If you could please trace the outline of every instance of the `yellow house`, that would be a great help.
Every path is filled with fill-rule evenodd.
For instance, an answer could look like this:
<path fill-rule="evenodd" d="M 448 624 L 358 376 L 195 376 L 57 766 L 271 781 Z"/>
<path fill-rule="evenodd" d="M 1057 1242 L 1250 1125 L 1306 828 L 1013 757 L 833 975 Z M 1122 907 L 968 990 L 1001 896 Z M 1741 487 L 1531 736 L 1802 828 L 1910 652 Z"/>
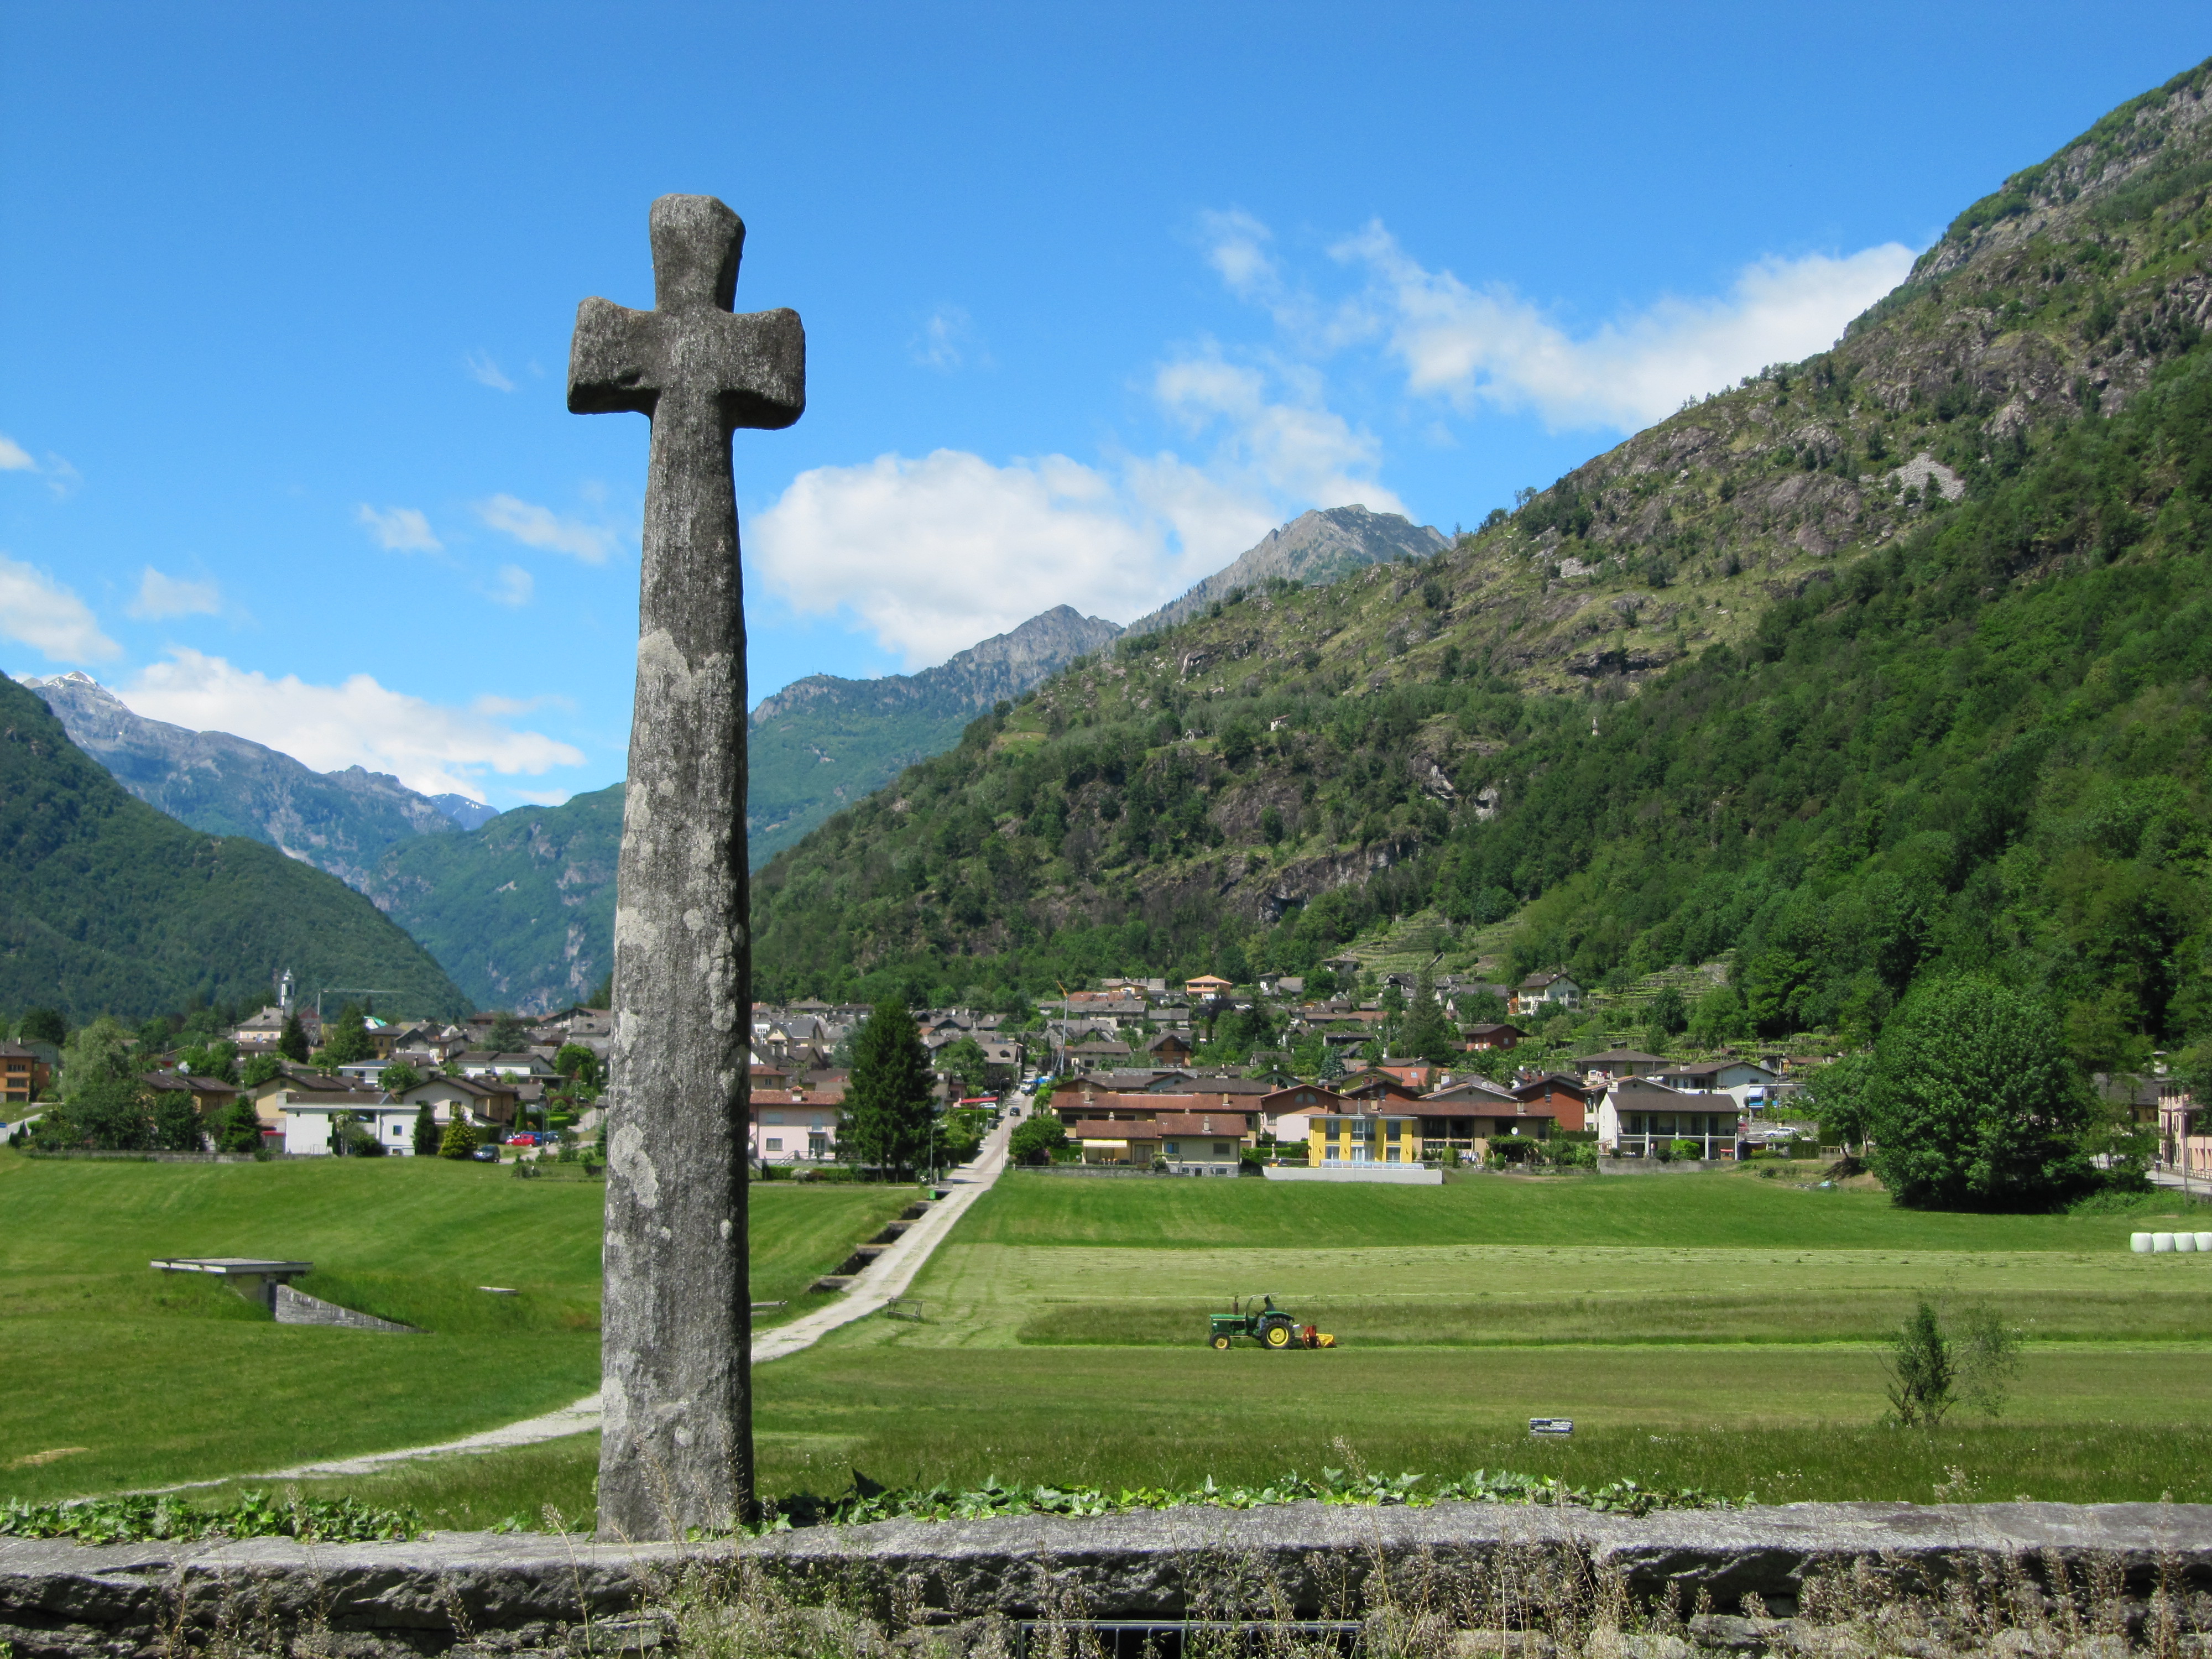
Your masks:
<path fill-rule="evenodd" d="M 1419 1116 L 1386 1109 L 1362 1112 L 1348 1109 L 1341 1113 L 1317 1114 L 1308 1119 L 1309 1164 L 1312 1167 L 1350 1164 L 1420 1164 L 1422 1158 Z"/>

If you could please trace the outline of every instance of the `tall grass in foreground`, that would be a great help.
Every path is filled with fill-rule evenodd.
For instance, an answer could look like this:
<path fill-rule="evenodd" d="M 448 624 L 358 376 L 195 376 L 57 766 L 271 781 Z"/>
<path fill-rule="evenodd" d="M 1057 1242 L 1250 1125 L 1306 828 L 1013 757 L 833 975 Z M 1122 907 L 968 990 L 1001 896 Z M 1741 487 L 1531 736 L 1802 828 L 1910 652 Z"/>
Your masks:
<path fill-rule="evenodd" d="M 1629 1428 L 1580 1432 L 1565 1443 L 1510 1433 L 1352 1437 L 1351 1452 L 1371 1471 L 1454 1479 L 1480 1470 L 1510 1471 L 1589 1489 L 1626 1480 L 1655 1490 L 1694 1489 L 1753 1504 L 1889 1499 L 1917 1503 L 2036 1501 L 2212 1503 L 2212 1425 L 2050 1427 L 1949 1422 L 1936 1431 L 1861 1427 L 1735 1428 L 1656 1434 Z M 1011 1486 L 1133 1487 L 1267 1483 L 1294 1462 L 1309 1479 L 1344 1455 L 1323 1435 L 1293 1455 L 1231 1448 L 1167 1462 L 1139 1462 L 1099 1441 L 1062 1440 L 986 1466 L 971 1453 L 910 1467 L 768 1438 L 760 1444 L 762 1492 L 770 1498 L 838 1498 L 852 1489 L 854 1474 L 903 1486 L 977 1486 L 994 1477 Z M 502 1524 L 540 1529 L 549 1506 L 568 1524 L 588 1527 L 594 1510 L 599 1437 L 589 1435 L 507 1452 L 416 1462 L 366 1476 L 296 1483 L 303 1496 L 415 1509 L 434 1528 L 476 1531 Z M 211 1506 L 233 1502 L 242 1485 L 193 1495 Z"/>

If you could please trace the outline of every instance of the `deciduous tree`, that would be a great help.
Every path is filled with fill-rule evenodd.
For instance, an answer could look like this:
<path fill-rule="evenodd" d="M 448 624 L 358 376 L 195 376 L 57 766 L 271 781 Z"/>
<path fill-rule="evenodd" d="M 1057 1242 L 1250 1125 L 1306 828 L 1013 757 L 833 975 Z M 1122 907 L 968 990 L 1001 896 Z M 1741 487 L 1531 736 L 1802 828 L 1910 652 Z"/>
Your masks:
<path fill-rule="evenodd" d="M 1873 1140 L 1872 1164 L 1897 1202 L 1917 1206 L 2037 1207 L 2051 1204 L 2092 1177 L 2080 1138 L 2094 1115 L 2093 1102 L 2070 1065 L 2061 1026 L 2047 1007 L 2008 988 L 1978 978 L 1949 976 L 1919 988 L 1889 1023 L 1876 1049 L 1867 1117 Z"/>

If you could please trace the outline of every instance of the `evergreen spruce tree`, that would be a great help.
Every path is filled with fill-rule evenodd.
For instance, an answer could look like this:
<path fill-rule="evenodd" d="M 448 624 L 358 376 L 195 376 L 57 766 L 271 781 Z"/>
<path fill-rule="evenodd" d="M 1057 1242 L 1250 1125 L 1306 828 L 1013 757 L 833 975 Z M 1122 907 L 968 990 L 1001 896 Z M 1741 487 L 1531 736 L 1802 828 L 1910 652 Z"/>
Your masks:
<path fill-rule="evenodd" d="M 242 1094 L 222 1114 L 216 1131 L 216 1146 L 219 1152 L 234 1154 L 257 1153 L 263 1146 L 262 1127 L 254 1103 Z"/>
<path fill-rule="evenodd" d="M 933 1079 L 928 1055 L 915 1023 L 903 1005 L 886 1000 L 873 1010 L 854 1039 L 854 1057 L 845 1101 L 849 1139 L 858 1158 L 888 1172 L 912 1170 L 927 1147 L 933 1111 Z"/>
<path fill-rule="evenodd" d="M 278 1053 L 283 1057 L 296 1063 L 306 1063 L 310 1050 L 303 1026 L 296 1012 L 287 1016 L 277 1044 Z"/>
<path fill-rule="evenodd" d="M 470 1158 L 482 1143 L 478 1130 L 464 1117 L 457 1108 L 455 1115 L 444 1132 L 438 1147 L 438 1156 L 447 1158 L 465 1159 Z"/>
<path fill-rule="evenodd" d="M 441 1149 L 441 1135 L 435 1121 L 434 1106 L 427 1101 L 420 1104 L 412 1128 L 412 1150 L 417 1157 L 436 1156 Z"/>
<path fill-rule="evenodd" d="M 1414 996 L 1407 1012 L 1401 1041 L 1402 1050 L 1436 1065 L 1450 1064 L 1458 1052 L 1457 1033 L 1437 997 L 1432 973 L 1424 967 L 1418 978 Z"/>

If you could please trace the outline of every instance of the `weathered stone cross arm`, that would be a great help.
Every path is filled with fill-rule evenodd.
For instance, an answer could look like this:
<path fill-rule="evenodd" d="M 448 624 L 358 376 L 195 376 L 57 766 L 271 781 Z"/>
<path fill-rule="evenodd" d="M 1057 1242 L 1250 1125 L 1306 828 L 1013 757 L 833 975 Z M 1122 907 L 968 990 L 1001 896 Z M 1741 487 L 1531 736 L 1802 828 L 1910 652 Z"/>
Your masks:
<path fill-rule="evenodd" d="M 714 408 L 726 433 L 738 428 L 779 429 L 797 422 L 805 407 L 805 340 L 799 316 L 789 308 L 732 315 L 745 228 L 737 215 L 713 197 L 669 196 L 654 202 L 649 223 L 655 276 L 655 310 L 639 312 L 594 296 L 581 302 L 572 347 L 568 406 L 574 413 L 635 412 L 655 416 L 667 398 Z"/>

